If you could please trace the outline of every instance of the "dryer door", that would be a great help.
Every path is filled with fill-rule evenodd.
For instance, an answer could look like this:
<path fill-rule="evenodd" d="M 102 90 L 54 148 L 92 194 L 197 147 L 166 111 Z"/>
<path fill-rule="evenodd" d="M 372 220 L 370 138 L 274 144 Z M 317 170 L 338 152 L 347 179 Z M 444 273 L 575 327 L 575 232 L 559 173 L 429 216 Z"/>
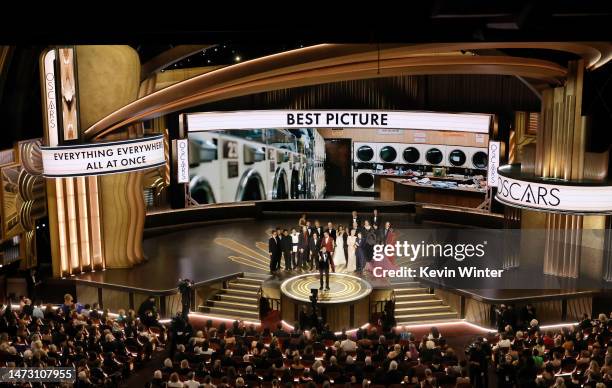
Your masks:
<path fill-rule="evenodd" d="M 472 164 L 473 164 L 475 168 L 482 169 L 486 169 L 488 165 L 488 154 L 482 151 L 479 151 L 475 153 L 474 154 L 472 158 Z"/>
<path fill-rule="evenodd" d="M 374 177 L 372 173 L 370 172 L 359 172 L 356 178 L 356 182 L 359 188 L 365 190 L 373 188 L 374 184 Z"/>
<path fill-rule="evenodd" d="M 397 152 L 393 146 L 388 145 L 381 148 L 379 154 L 380 157 L 382 162 L 390 163 L 394 162 L 397 156 Z"/>
<path fill-rule="evenodd" d="M 449 157 L 448 158 L 451 165 L 455 167 L 460 167 L 464 165 L 466 161 L 466 155 L 462 150 L 458 149 L 454 149 L 449 153 Z"/>
<path fill-rule="evenodd" d="M 356 154 L 357 158 L 359 162 L 371 162 L 374 157 L 374 152 L 373 148 L 367 145 L 362 145 L 357 149 Z"/>
<path fill-rule="evenodd" d="M 414 147 L 408 147 L 404 149 L 403 154 L 403 158 L 405 162 L 412 164 L 416 164 L 420 158 L 420 153 L 418 149 Z"/>
<path fill-rule="evenodd" d="M 434 147 L 427 150 L 425 157 L 428 163 L 433 164 L 431 165 L 436 165 L 440 164 L 443 160 L 443 154 L 441 150 L 437 148 Z"/>

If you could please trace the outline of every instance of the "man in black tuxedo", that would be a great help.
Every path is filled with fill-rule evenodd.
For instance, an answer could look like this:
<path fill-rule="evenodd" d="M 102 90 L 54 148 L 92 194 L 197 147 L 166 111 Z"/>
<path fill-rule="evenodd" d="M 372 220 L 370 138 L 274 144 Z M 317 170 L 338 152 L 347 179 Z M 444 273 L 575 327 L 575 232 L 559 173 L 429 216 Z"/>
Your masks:
<path fill-rule="evenodd" d="M 337 234 L 336 229 L 334 229 L 333 224 L 332 222 L 328 222 L 327 227 L 325 230 L 329 235 L 335 242 Z"/>
<path fill-rule="evenodd" d="M 306 224 L 306 226 L 308 234 L 309 240 L 311 236 L 314 228 L 312 227 L 314 226 L 312 226 L 310 221 L 307 221 Z"/>
<path fill-rule="evenodd" d="M 388 242 L 389 235 L 393 233 L 393 229 L 391 228 L 391 224 L 388 220 L 384 225 L 384 230 L 383 228 L 381 232 L 382 240 L 381 244 L 387 244 Z"/>
<path fill-rule="evenodd" d="M 374 209 L 373 212 L 371 223 L 373 225 L 375 224 L 379 226 L 381 229 L 383 224 L 378 211 L 377 209 Z"/>
<path fill-rule="evenodd" d="M 348 224 L 349 230 L 353 229 L 353 224 L 356 223 L 358 228 L 361 227 L 361 221 L 359 217 L 358 216 L 357 211 L 352 211 L 352 215 L 350 220 Z"/>
<path fill-rule="evenodd" d="M 378 236 L 376 231 L 370 224 L 368 220 L 365 220 L 363 229 L 362 233 L 366 241 L 366 261 L 369 262 L 372 260 L 374 247 L 377 244 L 379 236 Z"/>
<path fill-rule="evenodd" d="M 318 265 L 320 277 L 320 286 L 319 290 L 323 290 L 324 282 L 323 277 L 325 274 L 325 290 L 330 290 L 329 285 L 329 272 L 331 257 L 330 253 L 326 249 L 325 247 L 322 247 L 319 253 L 318 258 Z"/>
<path fill-rule="evenodd" d="M 318 258 L 319 252 L 321 245 L 321 240 L 316 232 L 313 232 L 312 236 L 309 242 L 309 252 L 311 253 L 310 264 L 310 270 L 313 270 L 313 263 L 316 263 L 318 266 Z"/>
<path fill-rule="evenodd" d="M 270 274 L 276 271 L 280 265 L 280 261 L 282 254 L 281 246 L 280 243 L 280 239 L 278 235 L 276 230 L 272 230 L 272 235 L 268 242 L 269 247 L 270 263 Z"/>
<path fill-rule="evenodd" d="M 291 255 L 292 251 L 292 238 L 289 234 L 287 229 L 284 229 L 282 234 L 281 243 L 281 248 L 285 263 L 285 270 L 289 272 L 292 268 L 292 259 Z"/>
<path fill-rule="evenodd" d="M 310 258 L 310 248 L 309 250 L 310 242 L 310 231 L 308 226 L 303 226 L 300 234 L 298 240 L 298 254 L 299 252 L 298 261 L 298 268 L 303 268 L 308 262 Z"/>
<path fill-rule="evenodd" d="M 38 301 L 38 289 L 41 282 L 35 268 L 31 268 L 28 272 L 26 278 L 27 289 L 29 298 L 31 300 L 34 302 Z"/>
<path fill-rule="evenodd" d="M 315 223 L 313 229 L 312 227 L 312 232 L 317 234 L 319 237 L 320 239 L 323 234 L 324 230 L 324 229 L 320 224 L 319 220 L 315 220 Z"/>

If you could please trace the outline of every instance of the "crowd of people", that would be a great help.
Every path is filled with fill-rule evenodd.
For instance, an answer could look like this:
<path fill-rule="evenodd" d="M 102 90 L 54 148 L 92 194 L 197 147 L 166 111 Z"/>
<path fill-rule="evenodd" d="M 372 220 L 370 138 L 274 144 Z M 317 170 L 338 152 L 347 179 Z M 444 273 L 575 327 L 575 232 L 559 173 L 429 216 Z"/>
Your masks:
<path fill-rule="evenodd" d="M 21 296 L 18 307 L 7 304 L 0 305 L 0 367 L 73 367 L 76 372 L 76 387 L 116 387 L 134 371 L 147 363 L 158 346 L 164 346 L 167 339 L 167 329 L 156 320 L 149 319 L 149 323 L 158 322 L 153 328 L 146 325 L 141 320 L 151 311 L 143 311 L 141 317 L 134 310 L 121 310 L 116 314 L 112 314 L 107 310 L 100 310 L 98 304 L 93 305 L 76 303 L 70 294 L 66 294 L 62 305 L 58 306 L 37 304 L 33 305 L 30 299 Z"/>
<path fill-rule="evenodd" d="M 74 367 L 77 373 L 76 387 L 117 387 L 138 368 L 160 365 L 146 385 L 152 387 L 194 387 L 217 388 L 270 386 L 275 387 L 327 387 L 331 385 L 393 386 L 399 384 L 405 387 L 469 387 L 484 388 L 495 381 L 498 387 L 571 388 L 579 387 L 602 388 L 612 385 L 612 315 L 601 314 L 593 319 L 586 314 L 578 325 L 543 331 L 535 318 L 526 326 L 508 324 L 497 334 L 478 338 L 463 351 L 457 351 L 448 344 L 457 338 L 447 338 L 434 327 L 424 336 L 417 338 L 404 328 L 370 327 L 349 333 L 336 334 L 326 326 L 302 330 L 298 322 L 292 329 L 278 325 L 276 330 L 263 329 L 236 321 L 228 327 L 223 323 L 216 326 L 210 321 L 195 330 L 178 315 L 169 328 L 159 322 L 154 304 L 147 299 L 138 310 L 119 311 L 115 315 L 94 305 L 75 303 L 68 293 L 62 306 L 32 304 L 28 298 L 21 298 L 18 306 L 0 305 L 0 367 L 41 367 L 64 366 Z M 153 355 L 157 349 L 167 355 L 161 366 Z"/>
<path fill-rule="evenodd" d="M 236 321 L 229 329 L 223 323 L 214 328 L 210 320 L 204 329 L 195 332 L 184 344 L 179 344 L 173 356 L 165 359 L 162 368 L 154 372 L 150 387 L 204 387 L 208 388 L 251 387 L 267 386 L 276 387 L 327 387 L 333 384 L 352 384 L 362 386 L 404 384 L 411 386 L 436 386 L 436 379 L 443 379 L 439 372 L 443 371 L 448 382 L 454 384 L 458 381 L 469 381 L 467 364 L 460 361 L 458 356 L 436 328 L 419 340 L 404 329 L 393 329 L 379 332 L 377 328 L 360 329 L 350 334 L 345 333 L 335 334 L 326 325 L 320 331 L 315 328 L 303 332 L 298 324 L 290 330 L 286 330 L 279 324 L 274 332 L 268 329 L 258 330 L 253 326 L 247 327 Z"/>
<path fill-rule="evenodd" d="M 612 313 L 609 317 L 601 313 L 595 320 L 585 314 L 579 325 L 562 327 L 558 330 L 541 330 L 535 317 L 524 329 L 516 330 L 508 323 L 499 334 L 494 344 L 490 349 L 491 359 L 497 375 L 497 384 L 499 388 L 514 387 L 539 387 L 572 388 L 584 387 L 597 388 L 611 387 L 612 383 Z"/>
<path fill-rule="evenodd" d="M 323 226 L 319 220 L 310 221 L 305 214 L 298 220 L 298 225 L 289 229 L 277 228 L 271 231 L 271 235 L 268 242 L 268 248 L 270 259 L 270 273 L 278 272 L 284 264 L 284 271 L 306 271 L 321 270 L 319 263 L 323 263 L 333 272 L 356 272 L 371 271 L 376 267 L 395 268 L 394 256 L 386 256 L 380 261 L 373 261 L 374 246 L 378 244 L 395 244 L 395 233 L 389 221 L 384 222 L 375 208 L 368 217 L 361 217 L 355 210 L 351 214 L 351 219 L 344 224 L 335 224 L 329 221 Z"/>
<path fill-rule="evenodd" d="M 163 368 L 155 372 L 150 386 L 189 387 L 222 388 L 271 386 L 315 388 L 334 385 L 389 386 L 421 388 L 438 387 L 483 388 L 496 383 L 498 387 L 570 388 L 579 387 L 603 388 L 612 385 L 612 347 L 610 343 L 612 320 L 603 315 L 594 320 L 588 317 L 578 326 L 543 332 L 536 326 L 527 331 L 515 331 L 509 326 L 501 333 L 480 337 L 460 352 L 449 346 L 449 340 L 435 327 L 418 339 L 403 327 L 384 330 L 374 327 L 336 335 L 327 327 L 302 331 L 298 323 L 292 330 L 284 329 L 279 325 L 275 331 L 261 330 L 235 322 L 228 328 L 223 324 L 215 328 L 211 322 L 180 345 L 173 357 L 165 360 Z"/>

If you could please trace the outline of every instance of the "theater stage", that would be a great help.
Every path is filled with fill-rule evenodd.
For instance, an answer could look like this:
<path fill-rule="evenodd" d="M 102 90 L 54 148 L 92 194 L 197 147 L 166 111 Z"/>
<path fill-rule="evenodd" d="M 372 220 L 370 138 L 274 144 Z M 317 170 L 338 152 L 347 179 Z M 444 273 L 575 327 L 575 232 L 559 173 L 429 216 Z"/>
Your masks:
<path fill-rule="evenodd" d="M 301 273 L 282 271 L 274 275 L 269 275 L 269 259 L 267 251 L 267 242 L 270 230 L 277 227 L 289 229 L 298 223 L 299 213 L 283 214 L 267 212 L 256 218 L 235 219 L 230 221 L 201 223 L 177 230 L 151 235 L 145 238 L 143 245 L 147 261 L 131 269 L 114 269 L 79 275 L 70 280 L 76 283 L 78 297 L 82 300 L 97 300 L 110 309 L 128 306 L 137 307 L 148 294 L 159 295 L 162 312 L 169 313 L 176 311 L 181 304 L 175 287 L 179 278 L 188 278 L 197 283 L 202 283 L 209 294 L 202 294 L 197 303 L 192 306 L 195 311 L 214 290 L 222 289 L 234 278 L 248 274 L 271 281 L 279 287 L 282 280 Z M 599 290 L 577 293 L 572 285 L 564 283 L 565 287 L 552 287 L 540 290 L 513 290 L 512 284 L 497 280 L 491 287 L 481 290 L 464 287 L 441 286 L 433 282 L 424 281 L 417 287 L 436 288 L 435 295 L 449 305 L 459 316 L 485 325 L 489 325 L 492 305 L 507 302 L 520 304 L 535 299 L 556 312 L 555 316 L 573 317 L 593 305 L 592 296 Z M 382 218 L 391 222 L 399 241 L 414 236 L 415 229 L 454 228 L 448 224 L 422 223 L 415 222 L 414 213 L 382 213 Z M 309 220 L 319 219 L 323 227 L 328 222 L 347 224 L 350 214 L 328 213 L 308 213 Z M 393 283 L 412 280 L 402 279 L 391 280 L 375 278 L 369 274 L 362 275 L 375 290 L 390 290 L 394 288 Z M 405 261 L 397 260 L 399 265 L 412 265 Z"/>
<path fill-rule="evenodd" d="M 277 227 L 289 229 L 297 224 L 299 215 L 289 215 L 252 219 L 236 220 L 229 222 L 219 222 L 146 238 L 143 243 L 146 262 L 129 269 L 115 269 L 83 274 L 75 277 L 77 281 L 89 282 L 135 288 L 157 292 L 174 289 L 179 278 L 187 278 L 196 282 L 200 282 L 241 272 L 269 273 L 268 239 L 270 230 Z M 413 221 L 413 214 L 390 214 L 384 216 L 384 220 L 390 221 L 394 226 L 401 239 L 401 229 L 424 227 Z M 335 225 L 348 223 L 350 214 L 309 214 L 309 220 L 319 219 L 323 227 L 330 221 Z"/>

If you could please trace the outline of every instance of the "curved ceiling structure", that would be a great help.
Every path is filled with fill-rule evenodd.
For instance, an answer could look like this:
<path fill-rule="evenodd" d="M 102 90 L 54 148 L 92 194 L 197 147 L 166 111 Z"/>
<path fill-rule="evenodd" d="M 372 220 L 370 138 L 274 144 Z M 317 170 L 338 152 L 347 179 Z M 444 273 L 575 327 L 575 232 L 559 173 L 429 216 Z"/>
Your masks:
<path fill-rule="evenodd" d="M 143 80 L 155 73 L 174 63 L 192 55 L 197 52 L 215 46 L 213 45 L 180 45 L 163 52 L 151 59 L 141 65 L 141 80 Z"/>
<path fill-rule="evenodd" d="M 99 139 L 120 128 L 138 121 L 186 109 L 207 103 L 259 92 L 339 81 L 401 75 L 449 74 L 497 74 L 512 75 L 551 84 L 560 84 L 566 76 L 566 68 L 553 62 L 539 59 L 505 56 L 485 56 L 473 55 L 469 50 L 524 48 L 564 51 L 583 57 L 588 67 L 596 67 L 610 59 L 609 45 L 572 43 L 539 42 L 535 43 L 466 43 L 399 45 L 382 45 L 360 44 L 355 45 L 323 44 L 267 56 L 223 68 L 179 82 L 134 101 L 97 122 L 85 131 L 85 137 Z"/>

